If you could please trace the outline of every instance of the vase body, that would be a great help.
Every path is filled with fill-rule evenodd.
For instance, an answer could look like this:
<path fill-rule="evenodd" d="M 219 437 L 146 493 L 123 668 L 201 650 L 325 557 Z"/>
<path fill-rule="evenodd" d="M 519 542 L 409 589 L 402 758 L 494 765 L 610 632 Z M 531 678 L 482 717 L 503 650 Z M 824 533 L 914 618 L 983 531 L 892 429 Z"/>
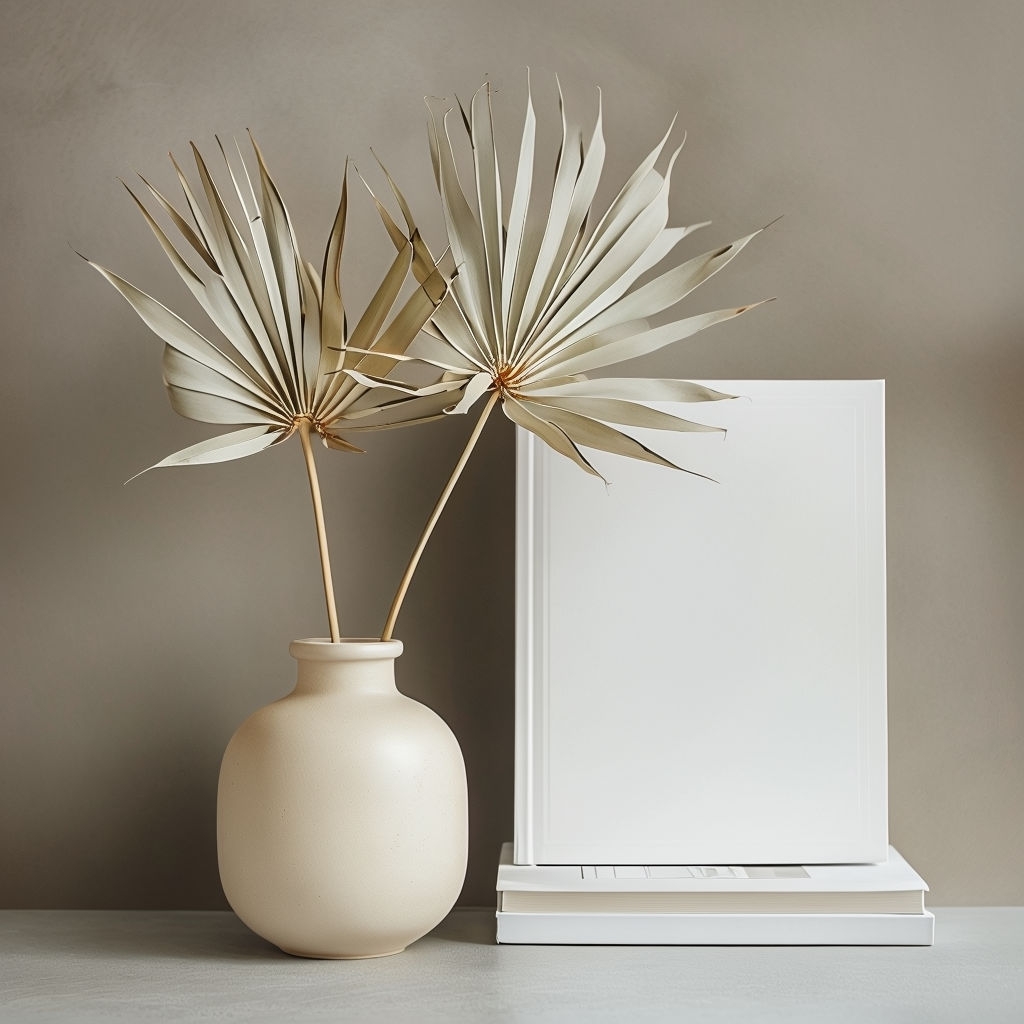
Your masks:
<path fill-rule="evenodd" d="M 403 650 L 400 641 L 294 641 L 288 650 L 299 661 L 296 689 L 250 716 L 233 736 L 223 757 L 218 790 L 218 858 L 222 884 L 229 903 L 245 924 L 286 952 L 307 957 L 344 959 L 395 954 L 439 923 L 457 899 L 465 876 L 468 840 L 466 775 L 461 750 L 449 728 L 434 712 L 395 689 L 394 660 Z"/>

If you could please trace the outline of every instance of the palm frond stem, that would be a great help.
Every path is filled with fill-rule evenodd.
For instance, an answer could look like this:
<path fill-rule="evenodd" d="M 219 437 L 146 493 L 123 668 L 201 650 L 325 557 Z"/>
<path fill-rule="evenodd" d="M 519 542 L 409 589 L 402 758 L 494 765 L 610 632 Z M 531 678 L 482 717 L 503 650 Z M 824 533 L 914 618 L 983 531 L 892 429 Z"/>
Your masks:
<path fill-rule="evenodd" d="M 501 391 L 496 386 L 486 403 L 465 447 L 434 508 L 404 573 L 393 601 L 381 637 L 382 642 L 391 639 L 395 625 L 413 575 L 433 531 L 475 447 L 489 416 L 501 396 Z"/>
<path fill-rule="evenodd" d="M 301 417 L 296 424 L 303 451 L 309 481 L 317 533 L 322 573 L 331 638 L 331 642 L 339 642 L 340 636 L 329 553 L 328 548 L 320 488 L 310 437 L 311 422 L 308 417 Z"/>

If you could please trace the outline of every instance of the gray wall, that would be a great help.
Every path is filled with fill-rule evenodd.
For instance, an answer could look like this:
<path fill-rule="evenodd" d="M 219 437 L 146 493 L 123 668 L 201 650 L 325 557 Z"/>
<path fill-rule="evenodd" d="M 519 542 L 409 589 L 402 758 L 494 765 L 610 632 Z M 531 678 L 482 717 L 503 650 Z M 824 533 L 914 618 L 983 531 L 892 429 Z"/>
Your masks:
<path fill-rule="evenodd" d="M 525 64 L 533 66 L 540 107 L 551 114 L 552 73 L 558 71 L 580 117 L 590 118 L 595 83 L 605 89 L 609 187 L 631 170 L 676 111 L 689 135 L 674 189 L 674 223 L 713 218 L 699 245 L 732 239 L 782 213 L 785 218 L 705 290 L 694 310 L 776 295 L 779 302 L 628 368 L 630 373 L 693 377 L 887 378 L 888 383 L 891 820 L 892 839 L 933 885 L 933 904 L 1023 902 L 1024 731 L 1022 589 L 1022 157 L 1024 9 L 1018 3 L 653 0 L 628 3 L 476 2 L 61 2 L 5 3 L 0 59 L 3 342 L 2 671 L 0 743 L 0 905 L 36 907 L 221 907 L 212 828 L 219 756 L 234 727 L 250 710 L 285 691 L 293 675 L 287 641 L 324 630 L 309 501 L 297 444 L 226 466 L 155 472 L 122 488 L 130 474 L 209 432 L 173 416 L 159 385 L 160 348 L 117 295 L 71 253 L 69 242 L 184 309 L 182 290 L 115 178 L 139 170 L 172 188 L 165 151 L 253 128 L 282 187 L 307 250 L 318 261 L 347 153 L 369 171 L 371 144 L 386 158 L 439 238 L 420 96 L 469 93 L 490 74 L 509 143 L 519 123 Z M 447 717 L 465 749 L 471 787 L 472 847 L 465 902 L 489 903 L 497 845 L 512 832 L 513 442 L 508 422 L 492 423 L 422 566 L 401 621 L 400 685 Z M 461 418 L 415 431 L 377 435 L 369 457 L 322 456 L 344 629 L 351 635 L 376 632 L 406 555 L 471 424 Z M 362 201 L 350 235 L 366 253 L 346 265 L 350 289 L 362 302 L 389 249 Z"/>

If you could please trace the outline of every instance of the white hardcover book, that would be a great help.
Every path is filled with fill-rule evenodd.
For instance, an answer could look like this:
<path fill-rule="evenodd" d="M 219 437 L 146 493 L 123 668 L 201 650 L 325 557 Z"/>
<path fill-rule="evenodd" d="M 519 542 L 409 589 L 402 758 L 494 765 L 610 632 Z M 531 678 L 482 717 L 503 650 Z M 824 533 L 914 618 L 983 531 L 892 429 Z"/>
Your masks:
<path fill-rule="evenodd" d="M 931 945 L 934 939 L 934 916 L 924 908 L 925 881 L 891 846 L 885 861 L 875 864 L 740 866 L 671 866 L 629 865 L 526 866 L 513 864 L 511 843 L 503 846 L 497 877 L 497 942 L 502 943 L 570 944 L 789 945 Z"/>
<path fill-rule="evenodd" d="M 513 864 L 511 843 L 502 846 L 497 877 L 498 910 L 525 913 L 635 913 L 922 914 L 928 885 L 892 846 L 885 861 L 873 864 L 827 865 L 589 865 L 530 866 Z"/>
<path fill-rule="evenodd" d="M 612 483 L 606 487 L 523 431 L 518 439 L 516 763 L 515 861 L 522 864 L 747 864 L 872 862 L 884 859 L 887 851 L 883 381 L 708 381 L 712 387 L 745 397 L 727 402 L 660 406 L 685 417 L 728 427 L 728 437 L 630 429 L 645 444 L 683 466 L 712 476 L 719 482 L 596 452 L 593 460 Z"/>
<path fill-rule="evenodd" d="M 509 944 L 632 945 L 864 945 L 920 946 L 932 945 L 934 940 L 934 916 L 928 911 L 918 915 L 900 914 L 827 914 L 805 915 L 759 914 L 561 914 L 497 913 L 497 942 Z"/>

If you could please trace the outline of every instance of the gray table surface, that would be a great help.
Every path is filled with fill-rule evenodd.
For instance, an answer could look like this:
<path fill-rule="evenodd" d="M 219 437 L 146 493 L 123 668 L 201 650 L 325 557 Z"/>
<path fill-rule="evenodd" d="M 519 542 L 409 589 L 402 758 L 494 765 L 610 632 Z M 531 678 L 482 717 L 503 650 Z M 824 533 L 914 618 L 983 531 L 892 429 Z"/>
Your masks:
<path fill-rule="evenodd" d="M 949 908 L 937 910 L 935 947 L 602 947 L 496 946 L 492 911 L 456 911 L 434 932 L 397 956 L 365 961 L 331 962 L 300 960 L 281 953 L 247 930 L 232 914 L 220 912 L 0 911 L 0 1022 L 118 1022 L 183 1021 L 308 1022 L 339 1021 L 425 1022 L 724 1021 L 841 1024 L 845 1022 L 971 1022 L 1024 1022 L 1024 908 Z"/>

